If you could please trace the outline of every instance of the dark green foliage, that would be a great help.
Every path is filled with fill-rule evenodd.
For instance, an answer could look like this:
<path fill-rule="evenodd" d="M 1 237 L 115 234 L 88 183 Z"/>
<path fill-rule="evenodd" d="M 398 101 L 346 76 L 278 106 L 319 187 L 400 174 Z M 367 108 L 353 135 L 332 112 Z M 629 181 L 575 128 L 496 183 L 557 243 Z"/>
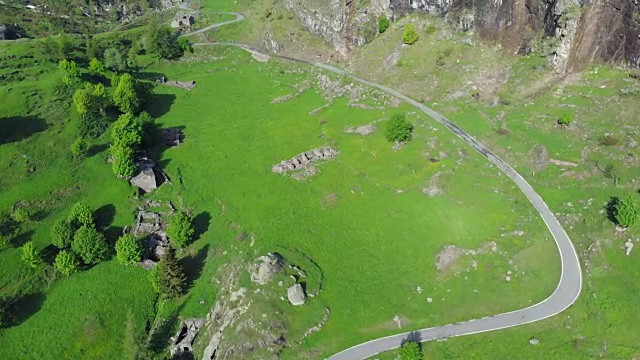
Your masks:
<path fill-rule="evenodd" d="M 114 47 L 112 47 L 105 50 L 104 55 L 104 66 L 108 69 L 115 72 L 123 72 L 126 68 L 126 63 L 124 58 L 120 50 Z"/>
<path fill-rule="evenodd" d="M 87 155 L 89 149 L 89 145 L 85 138 L 83 137 L 78 137 L 71 146 L 70 150 L 73 157 L 78 159 L 83 158 Z"/>
<path fill-rule="evenodd" d="M 167 26 L 160 26 L 154 21 L 148 26 L 147 37 L 147 41 L 149 52 L 165 59 L 176 59 L 183 55 L 184 50 L 178 43 L 177 34 L 172 29 Z"/>
<path fill-rule="evenodd" d="M 62 249 L 68 248 L 71 244 L 73 237 L 74 230 L 72 225 L 67 221 L 63 219 L 59 219 L 53 226 L 50 233 L 52 244 L 56 246 L 57 248 Z"/>
<path fill-rule="evenodd" d="M 412 341 L 408 341 L 403 343 L 400 349 L 400 360 L 422 360 L 423 356 L 421 348 L 419 343 Z"/>
<path fill-rule="evenodd" d="M 192 224 L 191 218 L 187 214 L 183 212 L 177 212 L 171 219 L 167 231 L 167 235 L 169 239 L 173 246 L 178 248 L 182 248 L 189 244 L 192 238 L 194 231 Z"/>
<path fill-rule="evenodd" d="M 87 82 L 83 88 L 76 91 L 73 97 L 73 101 L 76 106 L 78 113 L 82 115 L 82 120 L 80 124 L 80 130 L 81 136 L 87 136 L 96 137 L 102 134 L 107 125 L 105 119 L 106 109 L 110 104 L 109 95 L 104 85 L 100 83 L 94 85 Z"/>
<path fill-rule="evenodd" d="M 128 234 L 123 236 L 118 239 L 115 246 L 117 257 L 121 264 L 127 265 L 134 264 L 140 261 L 142 256 L 143 248 L 141 242 L 134 235 Z"/>
<path fill-rule="evenodd" d="M 616 137 L 612 135 L 605 135 L 599 139 L 599 144 L 603 146 L 614 146 L 618 144 L 619 143 L 619 139 Z"/>
<path fill-rule="evenodd" d="M 0 246 L 4 246 L 9 244 L 14 237 L 18 235 L 19 229 L 19 223 L 15 221 L 12 217 L 7 214 L 0 214 Z"/>
<path fill-rule="evenodd" d="M 415 27 L 412 23 L 408 23 L 405 27 L 403 34 L 403 42 L 408 45 L 412 45 L 416 43 L 419 39 L 419 35 L 415 28 Z"/>
<path fill-rule="evenodd" d="M 42 263 L 39 250 L 37 250 L 33 242 L 29 241 L 24 244 L 22 248 L 22 253 L 21 258 L 23 262 L 28 266 L 32 268 L 38 268 Z"/>
<path fill-rule="evenodd" d="M 75 256 L 72 252 L 65 250 L 61 250 L 57 255 L 54 261 L 54 265 L 59 271 L 65 275 L 69 275 L 77 271 L 78 261 Z"/>
<path fill-rule="evenodd" d="M 132 148 L 118 143 L 116 143 L 111 145 L 110 151 L 113 158 L 112 169 L 115 174 L 120 177 L 127 178 L 131 178 L 135 174 L 136 168 L 133 157 L 134 152 Z"/>
<path fill-rule="evenodd" d="M 72 250 L 81 257 L 85 264 L 96 264 L 106 259 L 109 251 L 107 243 L 103 235 L 96 230 L 93 226 L 82 225 L 75 233 L 72 244 Z"/>
<path fill-rule="evenodd" d="M 31 217 L 30 212 L 26 209 L 22 207 L 15 208 L 12 214 L 12 218 L 17 222 L 20 223 L 24 223 L 29 221 Z"/>
<path fill-rule="evenodd" d="M 569 126 L 573 119 L 572 119 L 571 115 L 567 114 L 563 114 L 557 121 L 559 125 L 560 125 L 563 127 Z"/>
<path fill-rule="evenodd" d="M 72 86 L 76 84 L 79 80 L 80 74 L 80 69 L 74 61 L 69 61 L 65 59 L 61 59 L 59 63 L 59 68 L 63 74 L 63 78 L 62 80 L 64 84 L 68 86 Z"/>
<path fill-rule="evenodd" d="M 101 76 L 105 74 L 106 72 L 106 68 L 104 64 L 99 60 L 95 57 L 93 57 L 89 63 L 89 65 L 88 69 L 91 74 L 95 76 Z"/>
<path fill-rule="evenodd" d="M 124 74 L 117 80 L 117 85 L 113 94 L 113 103 L 124 113 L 129 113 L 133 114 L 137 112 L 140 105 L 140 100 L 138 96 L 136 85 L 137 81 L 129 74 Z"/>
<path fill-rule="evenodd" d="M 153 285 L 157 292 L 169 298 L 174 298 L 183 294 L 185 290 L 186 280 L 186 276 L 183 269 L 175 255 L 175 250 L 169 249 L 162 257 L 152 274 L 153 278 Z"/>
<path fill-rule="evenodd" d="M 127 147 L 134 148 L 141 144 L 142 140 L 142 127 L 137 118 L 135 118 L 131 113 L 127 113 L 120 116 L 117 121 L 113 124 L 112 131 L 112 139 L 114 144 L 116 144 Z"/>
<path fill-rule="evenodd" d="M 188 39 L 183 37 L 177 39 L 177 44 L 182 53 L 189 52 L 193 53 L 193 49 Z"/>
<path fill-rule="evenodd" d="M 389 20 L 386 16 L 383 15 L 383 16 L 379 18 L 378 25 L 378 29 L 379 33 L 383 33 L 388 29 L 390 25 Z"/>
<path fill-rule="evenodd" d="M 406 120 L 406 117 L 404 113 L 400 113 L 392 116 L 390 120 L 387 122 L 385 135 L 388 141 L 393 142 L 402 142 L 411 140 L 412 134 L 414 127 L 410 122 Z"/>
<path fill-rule="evenodd" d="M 637 220 L 640 211 L 640 207 L 637 202 L 635 198 L 629 196 L 616 204 L 615 213 L 615 219 L 618 225 L 624 228 L 628 228 L 634 225 Z"/>
<path fill-rule="evenodd" d="M 69 214 L 68 219 L 69 223 L 71 223 L 73 227 L 77 228 L 81 226 L 94 226 L 94 216 L 92 210 L 88 206 L 81 202 L 77 202 L 79 203 L 74 204 Z"/>

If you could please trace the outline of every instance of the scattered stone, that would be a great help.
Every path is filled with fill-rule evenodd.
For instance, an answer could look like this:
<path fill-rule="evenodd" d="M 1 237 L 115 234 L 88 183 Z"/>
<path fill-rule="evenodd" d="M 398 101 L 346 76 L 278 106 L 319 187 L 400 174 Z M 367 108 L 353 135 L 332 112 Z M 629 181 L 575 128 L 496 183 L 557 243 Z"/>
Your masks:
<path fill-rule="evenodd" d="M 278 286 L 282 287 L 283 285 L 284 287 L 284 280 L 283 282 L 282 280 L 278 282 Z"/>
<path fill-rule="evenodd" d="M 194 340 L 197 335 L 204 324 L 204 319 L 188 319 L 181 322 L 179 329 L 175 336 L 172 339 L 172 344 L 170 348 L 170 355 L 175 358 L 181 356 L 191 353 Z"/>
<path fill-rule="evenodd" d="M 511 276 L 509 275 L 505 275 L 504 277 L 505 281 L 510 282 L 511 280 Z"/>
<path fill-rule="evenodd" d="M 182 129 L 178 128 L 167 128 L 162 130 L 162 135 L 166 146 L 171 147 L 175 146 L 179 146 L 184 140 L 184 135 Z"/>
<path fill-rule="evenodd" d="M 296 284 L 287 289 L 287 293 L 288 299 L 291 304 L 295 306 L 299 306 L 304 304 L 305 302 L 305 296 L 304 291 L 301 285 L 300 284 Z"/>
<path fill-rule="evenodd" d="M 460 257 L 464 254 L 463 250 L 455 246 L 451 245 L 447 245 L 437 254 L 436 259 L 436 266 L 439 272 L 445 270 L 450 266 Z"/>
<path fill-rule="evenodd" d="M 397 324 L 399 329 L 403 328 L 402 327 L 402 325 L 400 317 L 397 314 L 393 319 L 393 321 Z"/>
<path fill-rule="evenodd" d="M 164 231 L 157 231 L 150 236 L 148 243 L 147 248 L 143 256 L 143 260 L 141 264 L 145 269 L 149 270 L 155 267 L 160 260 L 163 255 L 168 252 L 171 246 L 166 234 Z"/>
<path fill-rule="evenodd" d="M 331 312 L 329 308 L 327 306 L 325 309 L 325 313 L 322 318 L 320 322 L 316 325 L 310 328 L 304 333 L 302 337 L 298 343 L 298 345 L 301 345 L 304 340 L 305 339 L 310 335 L 315 332 L 317 332 L 321 330 L 328 320 L 329 316 Z"/>
<path fill-rule="evenodd" d="M 553 159 L 549 159 L 549 162 L 554 164 L 560 167 L 577 167 L 578 165 L 578 164 L 571 162 L 564 161 Z"/>
<path fill-rule="evenodd" d="M 420 286 L 417 286 L 416 291 L 418 294 L 422 294 L 423 290 Z"/>
<path fill-rule="evenodd" d="M 256 283 L 261 285 L 265 285 L 271 281 L 275 275 L 283 269 L 283 257 L 276 253 L 272 255 L 271 253 L 266 256 L 262 256 L 257 259 L 250 267 L 249 271 L 251 276 L 251 280 Z"/>
<path fill-rule="evenodd" d="M 167 80 L 164 76 L 161 77 L 156 79 L 156 82 L 163 85 L 171 86 L 181 88 L 186 90 L 190 90 L 195 88 L 196 86 L 196 82 L 194 81 L 188 81 L 184 82 L 176 81 L 171 81 Z"/>
<path fill-rule="evenodd" d="M 625 247 L 625 255 L 628 256 L 629 256 L 634 246 L 634 245 L 631 239 L 629 239 L 624 243 Z"/>
<path fill-rule="evenodd" d="M 240 299 L 244 298 L 247 292 L 247 289 L 243 287 L 232 293 L 230 295 L 230 301 L 234 302 L 239 300 Z"/>
<path fill-rule="evenodd" d="M 370 135 L 374 133 L 377 127 L 373 124 L 368 124 L 366 125 L 360 126 L 356 128 L 351 127 L 346 129 L 345 133 L 354 133 L 358 134 L 362 136 L 366 136 Z"/>
<path fill-rule="evenodd" d="M 320 161 L 333 159 L 339 152 L 331 147 L 322 147 L 304 152 L 296 156 L 289 160 L 285 160 L 277 164 L 272 167 L 272 172 L 277 173 L 283 173 L 296 170 L 300 170 Z"/>
<path fill-rule="evenodd" d="M 534 338 L 530 339 L 529 343 L 532 345 L 537 345 L 539 344 L 539 340 Z"/>
<path fill-rule="evenodd" d="M 432 303 L 433 301 L 434 300 L 430 297 L 428 297 L 427 300 L 428 303 Z"/>
<path fill-rule="evenodd" d="M 441 195 L 444 194 L 444 190 L 439 186 L 440 181 L 439 179 L 442 173 L 441 172 L 437 172 L 437 173 L 433 175 L 429 181 L 429 184 L 425 187 L 422 190 L 423 193 L 430 197 L 436 197 Z"/>

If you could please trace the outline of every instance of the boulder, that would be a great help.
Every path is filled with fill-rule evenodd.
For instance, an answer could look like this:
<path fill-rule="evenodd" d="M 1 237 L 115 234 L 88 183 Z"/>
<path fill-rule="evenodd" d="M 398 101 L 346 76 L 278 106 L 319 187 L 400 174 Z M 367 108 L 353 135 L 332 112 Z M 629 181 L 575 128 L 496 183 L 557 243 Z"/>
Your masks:
<path fill-rule="evenodd" d="M 301 285 L 300 284 L 296 284 L 287 289 L 289 290 L 287 292 L 289 302 L 293 305 L 296 306 L 304 305 L 306 297 L 303 289 Z"/>
<path fill-rule="evenodd" d="M 283 260 L 281 256 L 277 254 L 270 254 L 267 256 L 262 256 L 257 259 L 250 267 L 249 271 L 251 276 L 251 281 L 261 285 L 265 285 L 271 281 L 275 275 L 283 270 Z"/>
<path fill-rule="evenodd" d="M 139 171 L 130 181 L 131 184 L 138 187 L 142 190 L 147 193 L 157 189 L 157 185 L 156 178 L 155 174 L 151 168 L 146 168 Z"/>

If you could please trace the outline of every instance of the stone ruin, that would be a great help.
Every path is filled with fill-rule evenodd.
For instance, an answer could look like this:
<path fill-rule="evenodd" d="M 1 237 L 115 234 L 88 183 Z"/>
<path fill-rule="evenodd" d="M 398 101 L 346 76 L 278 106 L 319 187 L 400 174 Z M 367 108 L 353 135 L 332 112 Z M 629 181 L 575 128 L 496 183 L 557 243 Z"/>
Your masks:
<path fill-rule="evenodd" d="M 148 237 L 147 246 L 140 265 L 147 270 L 154 268 L 161 258 L 170 248 L 170 244 L 166 232 L 163 231 L 164 225 L 160 214 L 153 212 L 141 210 L 138 213 L 136 224 L 132 229 L 125 229 L 124 233 L 128 232 L 138 238 Z"/>
<path fill-rule="evenodd" d="M 179 146 L 184 140 L 184 134 L 180 128 L 167 128 L 162 130 L 162 135 L 166 146 L 171 147 L 175 146 Z"/>
<path fill-rule="evenodd" d="M 172 358 L 174 358 L 192 353 L 194 340 L 200 330 L 204 325 L 204 319 L 195 318 L 193 319 L 189 319 L 182 321 L 176 334 L 172 339 L 172 344 L 169 350 Z"/>
<path fill-rule="evenodd" d="M 170 250 L 171 246 L 167 236 L 164 231 L 157 231 L 150 236 L 147 247 L 145 251 L 141 265 L 144 269 L 150 270 L 154 268 L 160 260 L 162 256 Z"/>
<path fill-rule="evenodd" d="M 136 157 L 135 162 L 137 170 L 135 175 L 129 180 L 131 184 L 138 187 L 146 193 L 148 193 L 156 189 L 157 189 L 158 185 L 154 171 L 156 165 L 154 161 L 145 156 Z"/>
<path fill-rule="evenodd" d="M 191 90 L 195 88 L 196 86 L 196 82 L 194 81 L 188 81 L 182 82 L 173 80 L 171 81 L 162 76 L 162 77 L 156 79 L 155 81 L 158 83 L 163 85 L 176 87 L 181 88 L 187 90 Z"/>
<path fill-rule="evenodd" d="M 291 171 L 303 169 L 319 161 L 333 159 L 339 152 L 331 147 L 322 147 L 304 152 L 296 156 L 289 160 L 285 160 L 277 164 L 272 167 L 272 172 L 277 173 L 283 173 Z"/>
<path fill-rule="evenodd" d="M 162 226 L 162 220 L 160 214 L 152 212 L 142 210 L 138 212 L 135 228 L 130 232 L 135 236 L 138 237 L 149 235 L 161 230 Z"/>

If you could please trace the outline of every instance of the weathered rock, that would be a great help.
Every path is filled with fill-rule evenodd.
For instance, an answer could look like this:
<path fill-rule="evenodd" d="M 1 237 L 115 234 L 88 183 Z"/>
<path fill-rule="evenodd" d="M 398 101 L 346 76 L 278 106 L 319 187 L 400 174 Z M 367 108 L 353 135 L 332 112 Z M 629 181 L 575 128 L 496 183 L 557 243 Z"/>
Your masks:
<path fill-rule="evenodd" d="M 192 348 L 195 338 L 204 324 L 204 319 L 188 319 L 181 322 L 179 329 L 175 336 L 173 338 L 172 344 L 170 347 L 170 353 L 172 357 L 175 357 L 188 354 L 192 352 Z"/>
<path fill-rule="evenodd" d="M 629 256 L 634 246 L 634 243 L 629 239 L 624 243 L 625 247 L 625 255 L 628 256 Z"/>
<path fill-rule="evenodd" d="M 300 284 L 296 284 L 287 289 L 287 293 L 289 302 L 293 305 L 296 306 L 304 305 L 306 297 L 303 289 L 301 285 Z"/>
<path fill-rule="evenodd" d="M 304 169 L 321 160 L 330 160 L 338 154 L 339 152 L 330 147 L 323 147 L 304 152 L 295 156 L 290 160 L 285 160 L 277 164 L 272 167 L 272 172 L 277 173 L 282 173 L 290 171 Z"/>
<path fill-rule="evenodd" d="M 283 270 L 283 258 L 278 254 L 271 254 L 259 257 L 250 267 L 249 271 L 251 276 L 251 280 L 256 283 L 261 285 L 265 285 L 271 281 L 275 275 Z"/>

